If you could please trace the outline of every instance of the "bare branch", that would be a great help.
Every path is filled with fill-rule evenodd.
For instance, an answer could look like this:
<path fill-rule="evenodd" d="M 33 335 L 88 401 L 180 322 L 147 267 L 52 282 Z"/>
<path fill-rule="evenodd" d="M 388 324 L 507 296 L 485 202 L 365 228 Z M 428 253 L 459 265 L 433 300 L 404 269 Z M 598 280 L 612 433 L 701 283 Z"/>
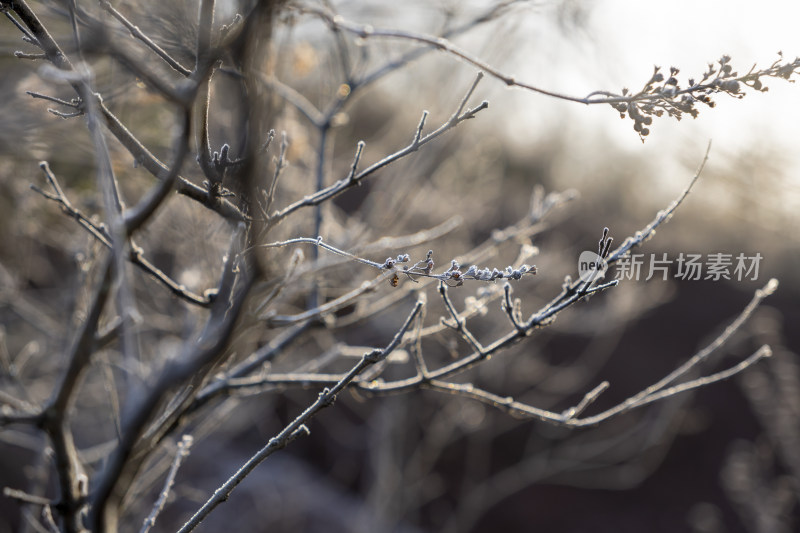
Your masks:
<path fill-rule="evenodd" d="M 21 502 L 42 506 L 49 506 L 54 503 L 50 500 L 43 497 L 30 494 L 20 490 L 7 487 L 3 487 L 3 495 L 10 498 L 15 499 Z"/>
<path fill-rule="evenodd" d="M 331 388 L 327 388 L 322 391 L 315 402 L 289 424 L 263 448 L 249 459 L 232 477 L 217 489 L 212 497 L 203 505 L 177 533 L 187 533 L 195 528 L 221 503 L 227 500 L 230 494 L 258 465 L 275 452 L 285 447 L 295 438 L 301 434 L 308 432 L 306 425 L 320 410 L 332 404 L 340 392 L 351 384 L 355 378 L 367 368 L 383 360 L 399 345 L 402 338 L 423 306 L 422 302 L 418 301 L 404 323 L 390 342 L 385 348 L 374 350 L 364 355 L 358 363 Z"/>
<path fill-rule="evenodd" d="M 127 29 L 133 37 L 139 40 L 149 48 L 174 70 L 187 77 L 191 74 L 190 70 L 184 67 L 153 41 L 136 26 L 117 10 L 106 0 L 99 0 L 100 4 L 116 19 Z"/>
<path fill-rule="evenodd" d="M 459 124 L 473 117 L 479 112 L 488 107 L 488 102 L 484 102 L 479 105 L 466 111 L 442 124 L 439 128 L 419 139 L 414 141 L 409 145 L 377 162 L 352 177 L 345 178 L 296 202 L 273 214 L 268 221 L 269 225 L 274 225 L 301 208 L 319 205 L 337 196 L 377 171 L 402 158 L 416 151 L 422 146 L 437 138 Z M 475 90 L 473 85 L 468 94 Z"/>
<path fill-rule="evenodd" d="M 267 195 L 266 204 L 264 208 L 264 214 L 267 218 L 275 197 L 277 183 L 282 171 L 286 166 L 285 156 L 289 145 L 286 132 L 283 132 L 279 156 L 275 163 L 275 170 L 273 176 Z"/>
<path fill-rule="evenodd" d="M 606 262 L 611 264 L 617 261 L 633 248 L 639 246 L 650 238 L 655 234 L 655 230 L 663 223 L 669 220 L 674 212 L 682 203 L 689 194 L 702 173 L 708 160 L 711 147 L 711 142 L 708 143 L 702 162 L 689 183 L 680 195 L 664 210 L 658 212 L 655 218 L 650 224 L 634 235 L 626 238 L 620 246 L 608 255 Z"/>
<path fill-rule="evenodd" d="M 31 189 L 60 204 L 64 213 L 73 218 L 97 240 L 108 248 L 112 248 L 113 239 L 105 227 L 99 225 L 73 207 L 58 183 L 47 162 L 41 162 L 40 166 L 54 189 L 55 194 L 44 191 L 32 184 Z M 129 260 L 160 283 L 177 296 L 193 304 L 206 307 L 211 305 L 213 299 L 207 291 L 207 295 L 203 296 L 191 292 L 184 286 L 175 281 L 154 265 L 145 257 L 142 249 L 137 246 L 131 241 L 129 252 Z M 164 189 L 157 188 L 141 207 L 150 206 L 146 209 L 154 209 L 163 198 Z M 136 224 L 131 225 L 135 228 Z"/>
<path fill-rule="evenodd" d="M 140 533 L 148 533 L 155 524 L 156 519 L 165 506 L 179 469 L 184 459 L 188 456 L 190 448 L 193 442 L 193 438 L 189 435 L 184 435 L 179 444 L 162 490 L 150 513 L 143 523 Z"/>

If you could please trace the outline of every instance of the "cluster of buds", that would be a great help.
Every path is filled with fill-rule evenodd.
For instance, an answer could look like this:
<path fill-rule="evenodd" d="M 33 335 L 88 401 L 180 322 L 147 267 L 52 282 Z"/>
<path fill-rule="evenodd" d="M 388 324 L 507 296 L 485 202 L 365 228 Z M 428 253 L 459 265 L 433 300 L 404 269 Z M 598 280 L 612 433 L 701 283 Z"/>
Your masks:
<path fill-rule="evenodd" d="M 433 254 L 433 250 L 429 250 L 427 253 L 426 257 L 424 270 L 425 274 L 430 275 L 432 272 L 434 266 L 434 262 L 432 258 Z"/>
<path fill-rule="evenodd" d="M 628 116 L 634 121 L 634 129 L 643 140 L 650 132 L 649 127 L 653 121 L 652 116 L 661 117 L 665 111 L 680 120 L 682 113 L 689 113 L 694 117 L 698 112 L 693 108 L 694 98 L 689 94 L 682 94 L 680 98 L 675 98 L 682 92 L 676 77 L 680 70 L 671 66 L 669 78 L 665 79 L 660 67 L 655 66 L 651 77 L 640 92 L 636 94 L 629 94 L 628 88 L 623 88 L 622 96 L 631 98 L 628 102 L 610 104 L 620 113 L 622 119 Z"/>
<path fill-rule="evenodd" d="M 507 266 L 504 271 L 494 268 L 490 270 L 489 268 L 479 269 L 474 265 L 470 266 L 464 274 L 465 277 L 482 281 L 494 281 L 498 279 L 508 279 L 519 280 L 526 274 L 536 274 L 537 270 L 535 266 L 524 264 L 520 267 L 515 269 L 511 266 Z"/>
<path fill-rule="evenodd" d="M 768 68 L 756 71 L 754 66 L 747 74 L 741 76 L 731 67 L 729 56 L 724 55 L 715 63 L 710 63 L 707 70 L 699 81 L 689 77 L 687 88 L 680 87 L 677 77 L 679 69 L 671 66 L 668 78 L 662 73 L 660 67 L 656 66 L 650 79 L 638 93 L 631 93 L 626 87 L 610 104 L 623 118 L 630 117 L 634 122 L 634 128 L 642 140 L 649 134 L 653 116 L 660 117 L 666 114 L 679 120 L 687 113 L 696 119 L 700 111 L 694 105 L 699 102 L 712 108 L 716 105 L 711 96 L 716 93 L 724 93 L 736 98 L 743 98 L 743 85 L 762 92 L 767 91 L 760 78 L 765 77 L 783 78 L 789 80 L 800 68 L 800 58 L 796 58 L 793 62 L 783 63 L 783 56 L 779 51 L 779 59 Z"/>
<path fill-rule="evenodd" d="M 410 261 L 410 256 L 407 254 L 399 254 L 396 258 L 388 257 L 383 264 L 381 268 L 388 270 L 394 267 L 398 263 L 406 263 Z"/>
<path fill-rule="evenodd" d="M 440 274 L 433 273 L 434 263 L 432 249 L 427 254 L 425 259 L 417 262 L 413 265 L 400 268 L 390 280 L 390 284 L 395 287 L 399 284 L 398 272 L 407 276 L 414 281 L 417 276 L 431 277 L 449 283 L 454 282 L 454 287 L 463 285 L 464 280 L 493 281 L 500 279 L 519 280 L 526 274 L 536 274 L 537 270 L 535 266 L 525 264 L 517 268 L 509 266 L 503 270 L 485 268 L 481 269 L 472 264 L 466 271 L 462 270 L 461 266 L 457 260 L 452 260 L 448 269 Z M 398 264 L 411 262 L 408 254 L 401 254 L 396 257 L 388 257 L 380 267 L 385 270 L 396 269 Z"/>
<path fill-rule="evenodd" d="M 446 279 L 450 279 L 456 281 L 459 286 L 463 283 L 463 278 L 459 263 L 455 259 L 451 261 L 451 265 L 449 269 L 442 274 Z"/>

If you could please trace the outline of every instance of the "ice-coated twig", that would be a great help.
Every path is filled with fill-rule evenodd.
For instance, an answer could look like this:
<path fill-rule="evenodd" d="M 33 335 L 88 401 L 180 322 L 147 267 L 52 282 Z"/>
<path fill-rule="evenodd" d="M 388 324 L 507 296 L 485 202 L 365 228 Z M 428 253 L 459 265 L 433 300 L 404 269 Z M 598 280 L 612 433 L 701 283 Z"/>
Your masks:
<path fill-rule="evenodd" d="M 346 177 L 329 186 L 319 190 L 289 205 L 273 214 L 268 221 L 270 225 L 275 225 L 293 213 L 302 208 L 316 206 L 338 196 L 343 192 L 379 170 L 416 151 L 422 146 L 434 140 L 461 123 L 475 116 L 481 111 L 487 108 L 489 103 L 485 101 L 475 107 L 466 109 L 463 113 L 453 117 L 444 123 L 440 127 L 417 140 L 413 139 L 409 145 L 403 148 L 364 169 L 352 177 Z M 474 83 L 467 94 L 471 94 L 474 90 Z M 458 108 L 463 108 L 461 101 Z"/>
<path fill-rule="evenodd" d="M 73 206 L 59 185 L 47 162 L 41 162 L 40 165 L 54 192 L 45 191 L 35 185 L 31 185 L 31 189 L 49 199 L 58 203 L 66 214 L 75 220 L 99 242 L 108 248 L 112 248 L 112 238 L 105 226 L 97 224 Z M 146 258 L 142 249 L 131 242 L 128 258 L 132 263 L 151 276 L 177 296 L 193 304 L 204 306 L 210 306 L 213 299 L 209 294 L 202 296 L 194 293 L 181 284 L 175 281 Z"/>
<path fill-rule="evenodd" d="M 410 266 L 403 266 L 411 261 L 409 254 L 400 254 L 395 257 L 389 257 L 381 263 L 364 258 L 335 247 L 323 241 L 321 237 L 314 238 L 306 237 L 301 237 L 283 241 L 259 245 L 258 248 L 277 248 L 300 244 L 311 244 L 326 251 L 349 259 L 355 262 L 381 270 L 401 274 L 414 281 L 418 278 L 429 278 L 457 286 L 462 285 L 464 281 L 480 281 L 491 282 L 501 279 L 519 280 L 528 275 L 535 275 L 537 271 L 535 266 L 524 264 L 518 267 L 508 266 L 503 270 L 495 268 L 480 268 L 472 264 L 466 271 L 462 271 L 458 261 L 452 260 L 449 269 L 439 273 L 434 272 L 433 251 L 429 251 L 425 260 L 421 260 Z M 393 287 L 398 283 L 392 282 Z"/>
<path fill-rule="evenodd" d="M 99 0 L 101 6 L 105 9 L 127 29 L 133 37 L 141 41 L 174 70 L 187 77 L 193 72 L 184 67 L 144 33 L 106 0 Z"/>
<path fill-rule="evenodd" d="M 178 448 L 164 483 L 163 488 L 150 513 L 143 523 L 139 533 L 148 533 L 155 524 L 157 518 L 165 506 L 179 469 L 184 459 L 188 456 L 193 440 L 192 435 L 184 435 L 178 444 Z"/>
<path fill-rule="evenodd" d="M 399 345 L 402 338 L 411 325 L 423 306 L 423 302 L 418 301 L 405 321 L 388 345 L 382 349 L 377 349 L 365 354 L 357 364 L 335 384 L 330 388 L 325 388 L 313 403 L 254 455 L 227 481 L 216 490 L 212 496 L 183 526 L 177 533 L 187 533 L 197 527 L 210 512 L 229 497 L 230 493 L 261 463 L 275 452 L 281 449 L 298 436 L 309 432 L 306 424 L 321 410 L 334 402 L 338 394 L 352 383 L 367 368 L 383 360 Z"/>

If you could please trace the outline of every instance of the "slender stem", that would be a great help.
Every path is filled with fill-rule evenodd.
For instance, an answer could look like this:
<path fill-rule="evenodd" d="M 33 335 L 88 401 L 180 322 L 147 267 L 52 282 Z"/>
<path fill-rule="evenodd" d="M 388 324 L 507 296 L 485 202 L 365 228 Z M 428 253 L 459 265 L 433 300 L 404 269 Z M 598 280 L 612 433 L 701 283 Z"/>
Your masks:
<path fill-rule="evenodd" d="M 117 10 L 106 0 L 99 0 L 101 5 L 115 18 L 124 26 L 128 29 L 132 36 L 141 41 L 172 68 L 184 76 L 188 77 L 191 73 L 191 71 L 182 66 L 178 61 L 171 56 Z"/>
<path fill-rule="evenodd" d="M 424 304 L 418 301 L 404 323 L 387 346 L 383 349 L 377 349 L 364 355 L 356 365 L 331 388 L 326 388 L 318 395 L 317 400 L 310 405 L 298 416 L 245 463 L 236 473 L 217 489 L 209 499 L 190 519 L 177 533 L 188 533 L 195 528 L 220 504 L 227 500 L 232 491 L 261 463 L 275 452 L 286 447 L 289 443 L 299 436 L 309 432 L 306 423 L 312 419 L 319 411 L 333 403 L 339 393 L 351 384 L 355 378 L 367 368 L 385 359 L 400 343 L 401 339 L 412 323 Z"/>

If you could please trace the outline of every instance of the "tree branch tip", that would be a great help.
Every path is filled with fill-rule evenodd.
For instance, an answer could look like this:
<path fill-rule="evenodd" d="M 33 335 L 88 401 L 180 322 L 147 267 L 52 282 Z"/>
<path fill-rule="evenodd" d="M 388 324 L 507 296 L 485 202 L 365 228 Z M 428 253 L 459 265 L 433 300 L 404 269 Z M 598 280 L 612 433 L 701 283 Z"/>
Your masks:
<path fill-rule="evenodd" d="M 592 392 L 594 394 L 598 394 L 603 392 L 609 388 L 610 386 L 610 382 L 606 380 L 605 380 L 599 384 Z"/>
<path fill-rule="evenodd" d="M 488 100 L 484 100 L 477 106 L 468 112 L 470 115 L 474 115 L 476 113 L 489 107 L 489 102 Z M 472 117 L 467 117 L 470 118 Z"/>
<path fill-rule="evenodd" d="M 779 280 L 776 278 L 771 278 L 768 282 L 764 287 L 764 288 L 759 291 L 761 296 L 763 297 L 771 295 L 776 291 L 779 285 Z"/>
<path fill-rule="evenodd" d="M 609 388 L 610 384 L 608 381 L 603 381 L 589 392 L 585 394 L 582 400 L 576 405 L 568 409 L 561 413 L 561 422 L 565 423 L 573 420 L 585 411 L 587 407 L 597 400 L 598 397 Z"/>
<path fill-rule="evenodd" d="M 306 424 L 302 424 L 292 432 L 289 439 L 293 440 L 301 436 L 309 436 L 311 433 L 309 429 Z"/>
<path fill-rule="evenodd" d="M 6 485 L 3 489 L 3 496 L 16 500 L 22 503 L 32 504 L 46 507 L 52 505 L 52 503 L 49 499 L 31 494 L 21 490 L 12 488 Z"/>

